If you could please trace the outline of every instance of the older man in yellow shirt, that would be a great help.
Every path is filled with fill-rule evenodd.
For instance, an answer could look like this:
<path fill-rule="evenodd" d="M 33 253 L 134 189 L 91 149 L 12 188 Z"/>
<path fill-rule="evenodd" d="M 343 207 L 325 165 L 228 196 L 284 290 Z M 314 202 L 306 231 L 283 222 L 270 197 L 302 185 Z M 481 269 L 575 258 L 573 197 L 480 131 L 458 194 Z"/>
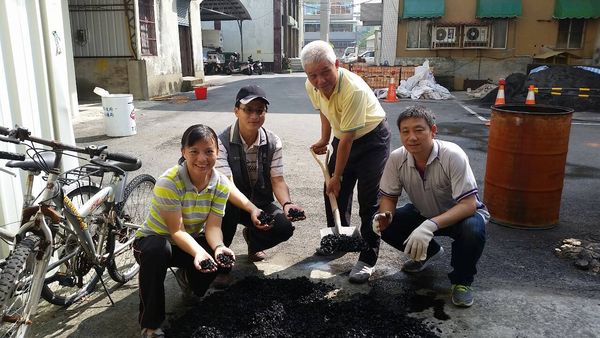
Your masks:
<path fill-rule="evenodd" d="M 390 149 L 390 132 L 385 112 L 371 89 L 358 75 L 339 67 L 339 63 L 331 46 L 323 41 L 313 41 L 305 46 L 301 53 L 301 61 L 308 78 L 305 85 L 307 93 L 315 109 L 320 111 L 321 127 L 321 138 L 310 147 L 318 154 L 325 153 L 333 132 L 332 146 L 333 151 L 328 167 L 332 176 L 325 190 L 325 202 L 328 227 L 334 226 L 331 208 L 326 193 L 333 192 L 337 198 L 341 216 L 342 226 L 349 226 L 354 187 L 358 184 L 359 213 L 361 220 L 361 235 L 370 248 L 361 252 L 359 259 L 350 274 L 350 281 L 356 283 L 365 283 L 370 276 L 378 254 L 380 238 L 372 232 L 371 221 L 378 207 L 377 195 L 379 188 L 379 183 Z M 326 254 L 318 249 L 316 254 Z"/>

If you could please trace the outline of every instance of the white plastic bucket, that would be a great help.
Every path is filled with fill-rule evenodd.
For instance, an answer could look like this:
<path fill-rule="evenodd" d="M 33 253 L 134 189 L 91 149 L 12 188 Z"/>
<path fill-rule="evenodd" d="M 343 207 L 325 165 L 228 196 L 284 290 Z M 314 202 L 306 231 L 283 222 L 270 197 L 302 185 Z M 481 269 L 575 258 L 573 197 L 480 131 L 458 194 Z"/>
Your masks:
<path fill-rule="evenodd" d="M 115 137 L 135 135 L 137 131 L 136 129 L 135 114 L 133 102 L 133 96 L 130 94 L 110 94 L 107 96 L 102 96 L 102 103 L 105 125 L 105 132 L 107 136 Z"/>

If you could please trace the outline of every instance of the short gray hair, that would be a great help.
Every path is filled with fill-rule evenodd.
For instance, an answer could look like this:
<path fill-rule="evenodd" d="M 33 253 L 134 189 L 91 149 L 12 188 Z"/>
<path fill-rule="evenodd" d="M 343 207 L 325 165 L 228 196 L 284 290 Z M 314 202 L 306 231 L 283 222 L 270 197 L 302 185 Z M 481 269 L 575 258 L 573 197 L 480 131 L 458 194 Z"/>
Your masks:
<path fill-rule="evenodd" d="M 420 105 L 415 105 L 417 106 L 412 106 L 401 112 L 397 120 L 397 125 L 400 130 L 400 125 L 403 120 L 410 118 L 423 118 L 428 125 L 430 129 L 435 125 L 435 116 L 433 112 L 429 109 L 424 106 Z"/>
<path fill-rule="evenodd" d="M 330 44 L 324 41 L 320 40 L 316 40 L 309 43 L 305 45 L 300 54 L 301 63 L 304 68 L 308 64 L 316 63 L 324 61 L 328 61 L 334 65 L 336 61 L 336 56 L 334 51 Z"/>

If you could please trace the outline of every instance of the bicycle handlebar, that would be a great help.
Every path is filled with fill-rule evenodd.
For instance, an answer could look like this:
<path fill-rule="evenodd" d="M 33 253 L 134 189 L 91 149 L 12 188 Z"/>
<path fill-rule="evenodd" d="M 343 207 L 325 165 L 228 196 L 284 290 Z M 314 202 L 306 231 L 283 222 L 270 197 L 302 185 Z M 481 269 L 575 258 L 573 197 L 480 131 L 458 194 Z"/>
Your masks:
<path fill-rule="evenodd" d="M 20 144 L 20 141 L 17 139 L 16 139 L 9 137 L 4 136 L 0 136 L 0 141 L 11 143 L 18 144 Z"/>
<path fill-rule="evenodd" d="M 8 137 L 4 137 L 0 136 L 0 141 L 9 142 L 18 144 L 24 141 L 29 141 L 50 147 L 54 150 L 66 150 L 89 155 L 91 157 L 100 157 L 126 163 L 136 163 L 138 159 L 129 155 L 117 153 L 110 153 L 105 150 L 107 146 L 99 146 L 91 145 L 84 148 L 66 144 L 53 140 L 47 140 L 32 136 L 30 132 L 25 128 L 17 126 L 11 130 L 0 126 L 0 134 L 8 135 Z"/>
<path fill-rule="evenodd" d="M 21 154 L 14 153 L 8 152 L 0 151 L 0 157 L 1 159 L 12 160 L 23 161 L 26 159 L 25 155 Z"/>
<path fill-rule="evenodd" d="M 9 135 L 10 129 L 0 126 L 0 135 Z"/>
<path fill-rule="evenodd" d="M 106 155 L 107 159 L 125 163 L 131 163 L 131 164 L 135 163 L 139 160 L 138 159 L 132 156 L 126 154 L 118 153 L 110 153 Z"/>

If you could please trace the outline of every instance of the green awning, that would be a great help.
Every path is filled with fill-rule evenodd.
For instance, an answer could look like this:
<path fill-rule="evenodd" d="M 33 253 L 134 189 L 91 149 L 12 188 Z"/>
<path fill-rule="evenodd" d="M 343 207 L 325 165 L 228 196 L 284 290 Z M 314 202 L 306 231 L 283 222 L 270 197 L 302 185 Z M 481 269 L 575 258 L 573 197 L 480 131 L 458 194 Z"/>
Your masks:
<path fill-rule="evenodd" d="M 578 19 L 600 18 L 600 0 L 556 0 L 555 3 L 554 13 L 553 17 L 557 19 L 573 19 L 580 18 Z"/>
<path fill-rule="evenodd" d="M 404 0 L 403 14 L 401 18 L 428 18 L 439 17 L 443 16 L 445 11 L 444 4 L 444 0 Z"/>
<path fill-rule="evenodd" d="M 477 0 L 476 17 L 479 18 L 502 18 L 517 17 L 521 15 L 522 9 L 521 0 Z"/>

